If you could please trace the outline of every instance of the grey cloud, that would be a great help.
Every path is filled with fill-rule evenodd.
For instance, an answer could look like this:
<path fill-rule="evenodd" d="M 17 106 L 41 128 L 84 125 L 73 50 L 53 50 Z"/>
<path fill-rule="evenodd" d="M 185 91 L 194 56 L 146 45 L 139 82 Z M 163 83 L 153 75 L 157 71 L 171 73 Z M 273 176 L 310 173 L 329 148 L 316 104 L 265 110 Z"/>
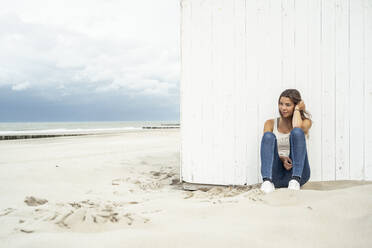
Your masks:
<path fill-rule="evenodd" d="M 131 1 L 83 1 L 49 2 L 46 6 L 44 1 L 25 1 L 15 0 L 4 5 L 0 11 L 0 120 L 6 121 L 13 120 L 57 121 L 66 119 L 73 120 L 118 120 L 162 119 L 178 119 L 179 111 L 179 66 L 178 17 L 176 3 L 170 7 L 171 0 L 159 3 L 146 1 L 150 9 L 143 9 L 142 4 Z M 101 12 L 101 7 L 105 8 L 107 12 Z M 64 5 L 69 6 L 59 11 Z M 71 8 L 77 4 L 78 8 Z M 166 12 L 170 16 L 162 15 Z"/>
<path fill-rule="evenodd" d="M 29 90 L 32 92 L 18 91 L 13 91 L 7 87 L 0 87 L 0 121 L 62 121 L 124 121 L 147 120 L 179 120 L 179 106 L 177 98 L 166 100 L 160 97 L 140 96 L 133 97 L 128 95 L 108 93 L 98 95 L 80 94 L 79 97 L 71 96 L 64 96 L 58 100 L 41 97 L 39 91 Z"/>
<path fill-rule="evenodd" d="M 96 84 L 98 88 L 117 89 L 112 84 L 119 86 L 128 90 L 136 89 L 132 92 L 145 93 L 155 86 L 151 83 L 154 77 L 161 78 L 158 82 L 163 82 L 168 86 L 164 88 L 164 84 L 159 83 L 158 88 L 153 90 L 154 94 L 164 95 L 170 89 L 176 87 L 179 68 L 179 64 L 174 62 L 175 55 L 170 55 L 166 48 L 154 48 L 142 43 L 125 42 L 117 40 L 93 39 L 87 35 L 74 33 L 67 30 L 55 29 L 42 25 L 25 23 L 14 15 L 0 16 L 0 27 L 3 31 L 0 35 L 0 52 L 1 56 L 0 63 L 2 69 L 0 73 L 0 85 L 13 84 L 18 84 L 24 81 L 29 81 L 31 87 L 52 84 L 63 84 L 67 87 L 74 84 L 82 85 L 87 84 Z"/>

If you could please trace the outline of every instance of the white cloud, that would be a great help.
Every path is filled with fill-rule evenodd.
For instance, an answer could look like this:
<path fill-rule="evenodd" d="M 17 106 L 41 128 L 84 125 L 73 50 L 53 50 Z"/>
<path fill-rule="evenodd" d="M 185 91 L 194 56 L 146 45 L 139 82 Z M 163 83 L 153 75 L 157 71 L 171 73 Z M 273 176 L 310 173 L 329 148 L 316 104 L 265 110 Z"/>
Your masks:
<path fill-rule="evenodd" d="M 29 87 L 36 88 L 61 90 L 61 95 L 72 94 L 80 91 L 98 93 L 122 90 L 130 94 L 168 96 L 178 87 L 179 67 L 179 0 L 164 0 L 160 1 L 142 0 L 135 1 L 129 0 L 88 0 L 48 1 L 40 0 L 28 1 L 14 0 L 2 5 L 0 12 L 0 85 L 13 85 L 12 90 L 21 90 Z"/>
<path fill-rule="evenodd" d="M 16 91 L 20 91 L 25 90 L 30 87 L 30 86 L 29 82 L 26 82 L 22 83 L 16 84 L 12 86 L 12 90 Z"/>

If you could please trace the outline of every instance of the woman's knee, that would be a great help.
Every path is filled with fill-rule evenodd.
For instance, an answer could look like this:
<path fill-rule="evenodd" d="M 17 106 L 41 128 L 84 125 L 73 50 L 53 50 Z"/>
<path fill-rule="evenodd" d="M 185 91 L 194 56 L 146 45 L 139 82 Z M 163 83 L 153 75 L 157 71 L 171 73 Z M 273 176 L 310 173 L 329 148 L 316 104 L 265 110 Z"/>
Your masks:
<path fill-rule="evenodd" d="M 277 138 L 276 137 L 274 133 L 272 132 L 266 131 L 268 132 L 265 132 L 262 139 L 265 140 L 269 140 Z"/>
<path fill-rule="evenodd" d="M 300 128 L 296 127 L 292 129 L 290 133 L 291 136 L 304 136 L 304 133 L 302 129 Z"/>
<path fill-rule="evenodd" d="M 297 127 L 293 129 L 292 130 L 290 134 L 290 138 L 293 140 L 303 140 L 304 142 L 305 138 L 305 135 L 302 129 L 301 128 L 297 128 Z"/>

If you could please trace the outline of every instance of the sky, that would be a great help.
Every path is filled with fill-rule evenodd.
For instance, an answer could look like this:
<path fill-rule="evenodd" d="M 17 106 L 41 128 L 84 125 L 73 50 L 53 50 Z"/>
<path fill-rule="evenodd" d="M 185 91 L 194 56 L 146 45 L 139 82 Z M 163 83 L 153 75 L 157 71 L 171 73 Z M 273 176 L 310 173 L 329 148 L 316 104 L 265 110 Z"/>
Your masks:
<path fill-rule="evenodd" d="M 180 36 L 180 17 L 179 0 L 70 0 L 58 1 L 36 0 L 5 0 L 0 9 L 0 122 L 47 121 L 124 121 L 147 120 L 179 120 Z"/>

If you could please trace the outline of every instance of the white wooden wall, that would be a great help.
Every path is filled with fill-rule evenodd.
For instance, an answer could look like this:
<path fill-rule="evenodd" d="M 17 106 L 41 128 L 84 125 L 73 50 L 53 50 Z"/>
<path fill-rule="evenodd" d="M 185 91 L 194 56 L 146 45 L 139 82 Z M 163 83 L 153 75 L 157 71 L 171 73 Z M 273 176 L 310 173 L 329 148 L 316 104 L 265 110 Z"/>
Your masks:
<path fill-rule="evenodd" d="M 260 171 L 260 145 L 265 120 L 279 116 L 277 103 L 280 93 L 286 88 L 295 88 L 300 91 L 313 120 L 308 149 L 312 181 L 343 180 L 347 179 L 372 180 L 372 0 L 181 0 L 182 17 L 181 26 L 182 57 L 181 88 L 181 179 L 186 182 L 207 184 L 236 185 L 251 184 L 262 182 Z"/>

